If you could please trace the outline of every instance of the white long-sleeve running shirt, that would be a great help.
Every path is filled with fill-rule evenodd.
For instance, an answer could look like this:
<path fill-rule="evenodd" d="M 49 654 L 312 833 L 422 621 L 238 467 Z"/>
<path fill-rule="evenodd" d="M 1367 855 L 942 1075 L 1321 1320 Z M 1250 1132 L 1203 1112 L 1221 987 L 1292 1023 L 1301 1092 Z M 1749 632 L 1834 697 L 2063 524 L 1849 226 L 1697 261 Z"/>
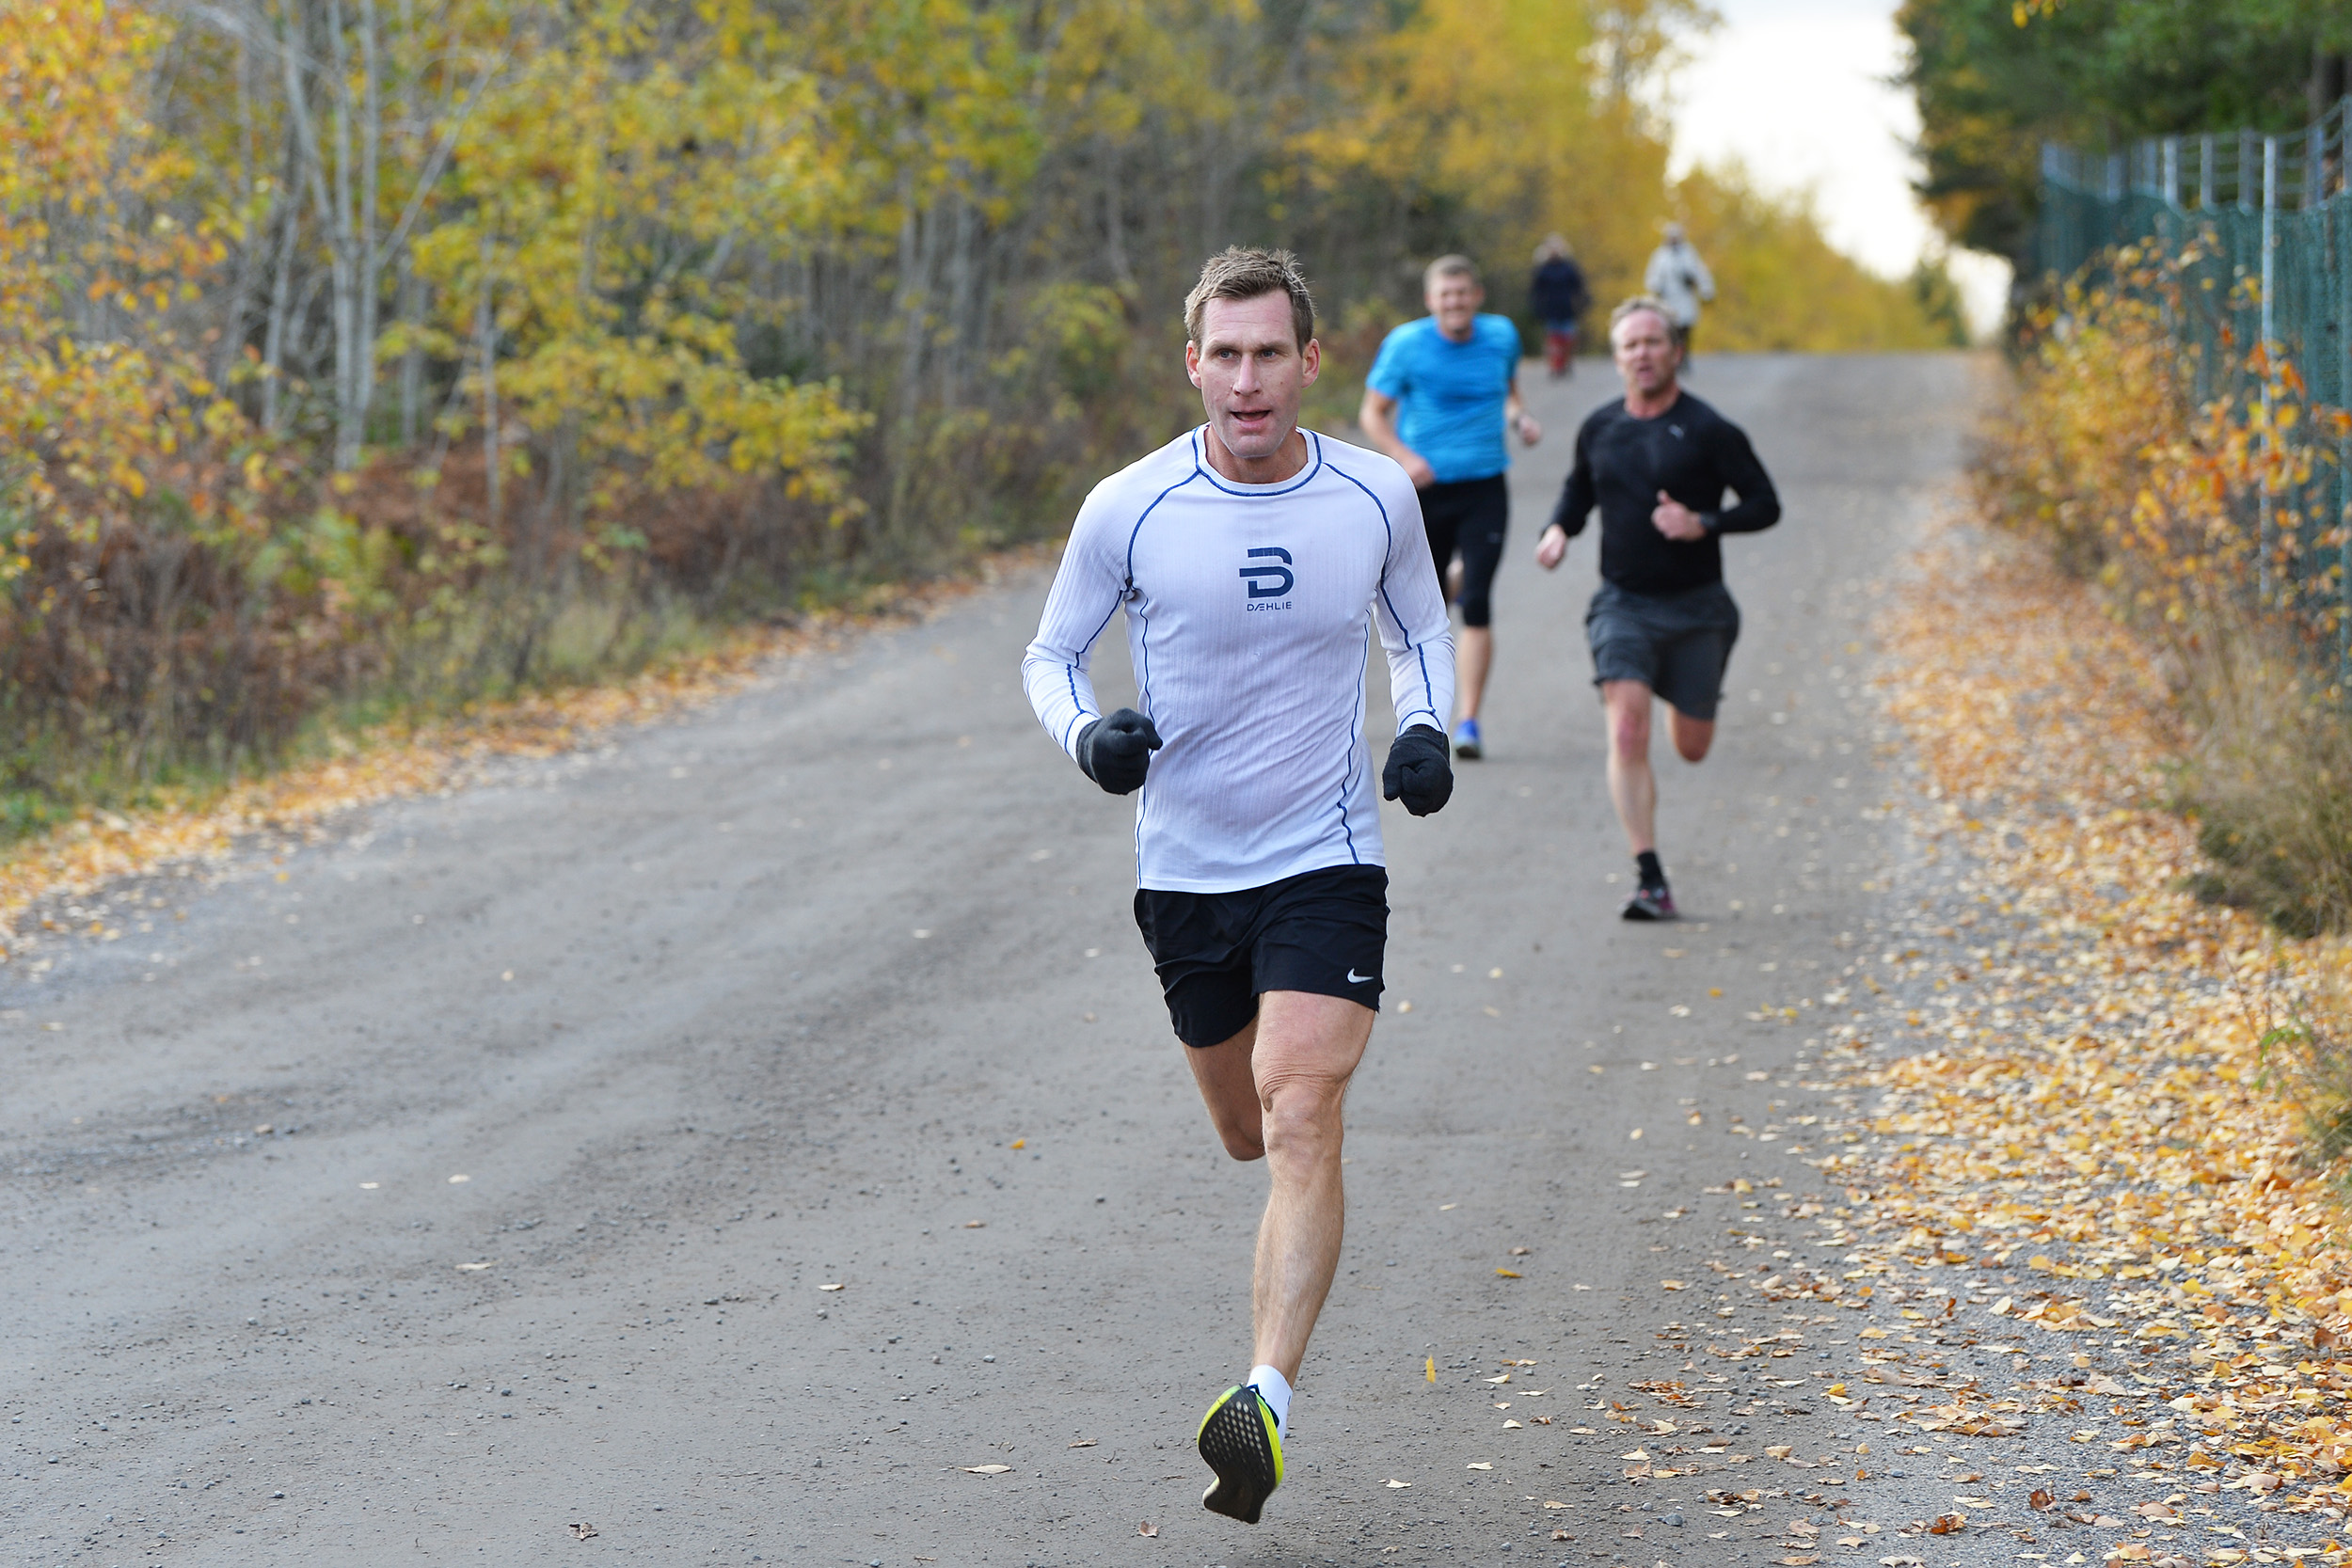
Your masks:
<path fill-rule="evenodd" d="M 1444 731 L 1454 691 L 1454 641 L 1411 481 L 1391 458 L 1307 432 L 1309 464 L 1279 484 L 1235 484 L 1208 467 L 1199 429 L 1100 483 L 1081 508 L 1024 667 L 1025 686 L 1043 728 L 1068 753 L 1100 709 L 1088 672 L 1092 645 L 1122 607 L 1143 709 L 1162 738 L 1137 801 L 1137 885 L 1157 891 L 1224 892 L 1259 887 L 1304 872 L 1352 864 L 1383 864 L 1375 781 L 1365 734 L 1366 620 L 1375 621 L 1389 661 L 1399 730 L 1420 722 Z"/>

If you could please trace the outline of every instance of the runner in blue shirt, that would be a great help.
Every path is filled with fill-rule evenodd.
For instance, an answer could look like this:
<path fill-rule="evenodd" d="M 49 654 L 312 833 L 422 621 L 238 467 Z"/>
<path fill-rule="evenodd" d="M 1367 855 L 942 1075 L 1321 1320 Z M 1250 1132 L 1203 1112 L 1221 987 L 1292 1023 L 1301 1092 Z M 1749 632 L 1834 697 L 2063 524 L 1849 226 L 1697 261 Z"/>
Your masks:
<path fill-rule="evenodd" d="M 1431 262 L 1423 277 L 1428 317 L 1400 325 L 1386 337 L 1369 376 L 1358 420 L 1366 436 L 1403 467 L 1418 489 L 1433 560 L 1461 608 L 1465 626 L 1456 654 L 1460 717 L 1452 733 L 1454 754 L 1467 760 L 1481 757 L 1480 705 L 1492 657 L 1490 590 L 1502 551 L 1508 517 L 1506 425 L 1530 446 L 1541 438 L 1540 427 L 1521 405 L 1516 379 L 1521 351 L 1517 328 L 1505 316 L 1480 313 L 1485 297 L 1475 264 L 1465 256 L 1448 255 Z"/>

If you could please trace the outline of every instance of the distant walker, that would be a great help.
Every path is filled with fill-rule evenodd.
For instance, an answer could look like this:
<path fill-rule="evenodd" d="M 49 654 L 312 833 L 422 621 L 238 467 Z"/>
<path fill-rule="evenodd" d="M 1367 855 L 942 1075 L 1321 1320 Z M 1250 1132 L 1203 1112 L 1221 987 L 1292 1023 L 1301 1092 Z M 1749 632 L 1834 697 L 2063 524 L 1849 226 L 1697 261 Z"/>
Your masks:
<path fill-rule="evenodd" d="M 1678 333 L 1683 367 L 1686 371 L 1703 303 L 1712 303 L 1716 294 L 1715 279 L 1678 223 L 1669 223 L 1663 227 L 1662 243 L 1652 254 L 1645 270 L 1645 287 Z"/>
<path fill-rule="evenodd" d="M 1530 287 L 1530 304 L 1546 329 L 1546 352 L 1549 373 L 1554 380 L 1571 377 L 1580 341 L 1581 318 L 1591 300 L 1587 280 L 1565 238 L 1554 232 L 1538 246 Z"/>

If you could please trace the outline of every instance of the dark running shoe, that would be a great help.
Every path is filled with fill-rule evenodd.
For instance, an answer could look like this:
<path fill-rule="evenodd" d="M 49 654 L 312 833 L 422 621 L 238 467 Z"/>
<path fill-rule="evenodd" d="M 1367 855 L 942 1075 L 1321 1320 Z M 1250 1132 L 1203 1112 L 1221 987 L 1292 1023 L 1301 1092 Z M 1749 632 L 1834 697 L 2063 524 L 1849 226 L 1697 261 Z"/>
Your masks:
<path fill-rule="evenodd" d="M 1645 922 L 1676 920 L 1678 914 L 1669 889 L 1661 884 L 1655 887 L 1640 887 L 1626 902 L 1621 911 L 1623 920 Z"/>
<path fill-rule="evenodd" d="M 1452 741 L 1454 757 L 1462 760 L 1477 760 L 1483 756 L 1482 736 L 1478 722 L 1475 719 L 1465 719 L 1456 726 Z"/>
<path fill-rule="evenodd" d="M 1276 1418 L 1252 1386 L 1231 1387 L 1209 1407 L 1196 1437 L 1201 1457 L 1217 1477 L 1201 1498 L 1206 1509 L 1249 1524 L 1258 1523 L 1263 1504 L 1284 1479 L 1281 1447 Z"/>

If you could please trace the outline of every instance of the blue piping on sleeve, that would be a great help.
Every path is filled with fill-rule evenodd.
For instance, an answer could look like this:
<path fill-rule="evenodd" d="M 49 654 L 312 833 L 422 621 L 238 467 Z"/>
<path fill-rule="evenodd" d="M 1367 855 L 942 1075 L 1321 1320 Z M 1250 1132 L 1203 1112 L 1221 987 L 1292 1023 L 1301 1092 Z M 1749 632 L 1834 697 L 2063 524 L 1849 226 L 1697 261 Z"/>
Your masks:
<path fill-rule="evenodd" d="M 1359 661 L 1358 678 L 1359 688 L 1358 697 L 1351 715 L 1347 761 L 1337 802 L 1337 812 L 1351 863 L 1359 865 L 1363 863 L 1355 844 L 1348 817 L 1350 798 L 1358 771 L 1358 759 L 1362 742 L 1360 728 L 1365 703 L 1362 661 Z M 1368 751 L 1363 755 L 1368 766 Z"/>
<path fill-rule="evenodd" d="M 1125 577 L 1128 589 L 1132 592 L 1134 580 L 1134 561 L 1136 541 L 1144 523 L 1157 507 L 1168 496 L 1187 485 L 1202 474 L 1197 466 L 1185 478 L 1164 489 L 1140 514 L 1131 533 L 1125 555 Z"/>
<path fill-rule="evenodd" d="M 1434 688 L 1426 668 L 1425 644 L 1413 642 L 1388 590 L 1385 563 L 1378 591 L 1392 619 L 1407 636 L 1407 648 L 1414 652 L 1424 682 L 1424 709 L 1434 716 Z M 1329 467 L 1360 490 L 1373 501 L 1382 519 L 1390 551 L 1393 551 L 1393 527 L 1384 504 L 1371 488 L 1334 462 Z M 1440 718 L 1437 725 L 1441 731 L 1445 726 Z M 1405 726 L 1400 719 L 1400 734 Z"/>

